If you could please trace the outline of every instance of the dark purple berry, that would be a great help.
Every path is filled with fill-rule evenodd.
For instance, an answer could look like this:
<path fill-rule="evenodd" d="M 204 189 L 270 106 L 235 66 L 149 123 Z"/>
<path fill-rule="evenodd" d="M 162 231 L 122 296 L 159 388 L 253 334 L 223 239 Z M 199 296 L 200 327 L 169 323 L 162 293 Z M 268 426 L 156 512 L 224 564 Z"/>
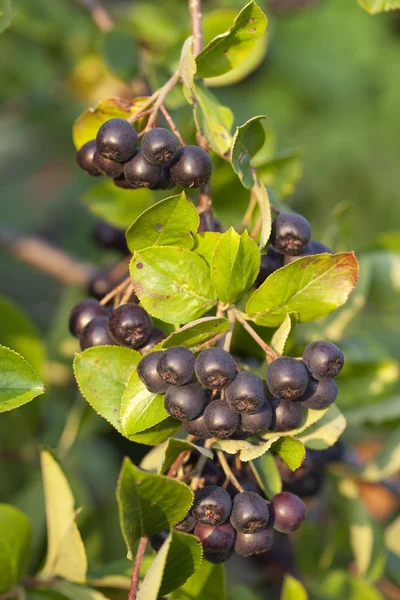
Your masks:
<path fill-rule="evenodd" d="M 116 250 L 126 255 L 130 254 L 127 243 L 124 231 L 100 220 L 95 226 L 93 234 L 93 238 L 98 245 L 106 249 Z"/>
<path fill-rule="evenodd" d="M 204 420 L 206 428 L 210 435 L 220 438 L 230 438 L 239 425 L 240 419 L 239 414 L 233 411 L 229 406 L 225 400 L 214 400 L 207 405 L 204 412 Z"/>
<path fill-rule="evenodd" d="M 148 390 L 152 393 L 159 394 L 163 394 L 166 392 L 168 385 L 159 375 L 157 371 L 157 366 L 159 361 L 163 354 L 163 351 L 154 351 L 156 352 L 151 352 L 142 358 L 137 367 L 137 374 Z"/>
<path fill-rule="evenodd" d="M 94 346 L 107 345 L 115 345 L 115 341 L 111 338 L 108 327 L 108 316 L 98 316 L 91 320 L 84 328 L 80 336 L 80 345 L 81 351 Z"/>
<path fill-rule="evenodd" d="M 139 349 L 142 354 L 145 354 L 149 352 L 157 345 L 163 341 L 166 337 L 166 335 L 161 329 L 153 327 L 149 338 L 145 345 L 140 347 Z"/>
<path fill-rule="evenodd" d="M 150 336 L 152 328 L 152 322 L 148 313 L 140 306 L 133 304 L 125 304 L 114 309 L 109 318 L 109 328 L 111 336 L 117 343 L 134 349 L 139 348 L 147 342 Z"/>
<path fill-rule="evenodd" d="M 245 491 L 238 494 L 234 497 L 232 510 L 230 519 L 231 523 L 236 530 L 242 533 L 254 533 L 263 529 L 267 526 L 269 518 L 269 508 L 266 500 L 256 493 L 249 491 Z"/>
<path fill-rule="evenodd" d="M 72 335 L 78 338 L 88 323 L 96 317 L 100 316 L 104 316 L 107 314 L 107 310 L 102 306 L 93 298 L 87 298 L 76 305 L 71 312 L 69 320 L 69 328 Z"/>
<path fill-rule="evenodd" d="M 124 119 L 120 118 L 112 118 L 104 123 L 100 128 L 96 137 L 96 144 L 98 152 L 105 158 L 118 163 L 124 163 L 132 157 L 136 149 L 138 137 L 136 132 L 132 125 Z"/>
<path fill-rule="evenodd" d="M 170 162 L 177 150 L 177 141 L 175 137 L 171 132 L 163 128 L 157 127 L 148 131 L 142 138 L 141 149 L 145 157 L 150 163 L 158 165 L 164 165 Z"/>
<path fill-rule="evenodd" d="M 102 174 L 115 180 L 116 178 L 120 177 L 123 173 L 124 168 L 123 164 L 105 158 L 96 151 L 94 155 L 93 161 L 95 166 L 99 169 Z"/>
<path fill-rule="evenodd" d="M 131 186 L 138 188 L 153 188 L 159 185 L 162 174 L 162 166 L 150 164 L 139 149 L 134 156 L 129 162 L 125 163 L 124 170 L 125 178 Z"/>
<path fill-rule="evenodd" d="M 196 376 L 201 383 L 208 388 L 213 389 L 224 389 L 232 380 L 236 373 L 236 365 L 230 354 L 221 348 L 214 347 L 202 351 L 198 356 L 196 360 L 195 367 Z"/>
<path fill-rule="evenodd" d="M 293 400 L 299 397 L 304 393 L 308 386 L 309 377 L 306 368 L 302 362 L 290 357 L 279 357 L 270 364 L 267 370 L 267 384 L 270 391 L 275 397 L 282 399 Z"/>
<path fill-rule="evenodd" d="M 114 178 L 114 185 L 122 189 L 135 189 L 135 187 L 130 184 L 126 179 L 124 173 L 123 173 L 118 177 Z"/>
<path fill-rule="evenodd" d="M 311 243 L 313 251 L 313 254 L 318 254 L 327 253 L 332 254 L 332 252 L 330 248 L 329 248 L 324 244 L 318 241 L 312 240 Z"/>
<path fill-rule="evenodd" d="M 198 146 L 186 146 L 178 150 L 171 164 L 170 172 L 175 183 L 185 188 L 190 188 L 199 187 L 205 184 L 210 180 L 212 169 L 212 162 L 207 152 Z"/>
<path fill-rule="evenodd" d="M 336 382 L 332 379 L 318 381 L 310 377 L 309 385 L 306 391 L 298 400 L 305 408 L 316 410 L 321 410 L 327 408 L 336 400 L 338 392 Z"/>
<path fill-rule="evenodd" d="M 271 503 L 272 506 L 273 528 L 279 532 L 287 534 L 293 532 L 300 526 L 306 515 L 307 509 L 303 501 L 297 496 L 288 492 L 282 492 L 274 496 Z"/>
<path fill-rule="evenodd" d="M 184 533 L 188 533 L 192 531 L 195 527 L 197 522 L 196 521 L 196 520 L 193 516 L 191 511 L 189 511 L 183 520 L 175 526 L 175 529 Z"/>
<path fill-rule="evenodd" d="M 313 378 L 319 380 L 336 378 L 340 373 L 344 364 L 344 358 L 340 349 L 333 343 L 321 340 L 310 343 L 305 349 L 303 355 L 303 359 L 304 363 L 310 372 Z"/>
<path fill-rule="evenodd" d="M 266 254 L 262 255 L 260 263 L 260 269 L 259 273 L 255 282 L 255 286 L 258 287 L 262 285 L 267 278 L 274 272 L 283 266 L 284 256 L 280 253 L 275 250 L 272 246 L 269 246 Z"/>
<path fill-rule="evenodd" d="M 285 266 L 303 257 L 312 255 L 314 254 L 314 250 L 311 242 L 308 242 L 304 247 L 301 252 L 297 255 L 285 255 L 284 258 L 283 264 Z"/>
<path fill-rule="evenodd" d="M 162 532 L 152 535 L 149 538 L 150 544 L 153 550 L 157 552 L 159 551 L 166 540 L 170 532 L 166 531 L 162 531 Z"/>
<path fill-rule="evenodd" d="M 158 367 L 158 371 L 161 377 L 169 384 L 175 386 L 180 386 L 186 384 L 192 379 L 194 372 L 195 358 L 193 354 L 188 348 L 181 346 L 175 346 L 167 349 L 159 363 Z"/>
<path fill-rule="evenodd" d="M 215 526 L 222 525 L 230 516 L 232 508 L 232 502 L 231 497 L 227 491 L 223 488 L 215 485 L 211 485 L 198 490 L 195 494 L 194 503 L 192 509 L 192 513 L 197 522 L 202 524 Z"/>
<path fill-rule="evenodd" d="M 96 144 L 95 140 L 91 140 L 83 145 L 78 151 L 76 156 L 77 162 L 80 168 L 85 171 L 90 175 L 95 176 L 99 176 L 103 173 L 99 169 L 94 163 L 94 155 L 96 151 Z"/>
<path fill-rule="evenodd" d="M 194 533 L 200 540 L 202 544 L 205 558 L 214 564 L 218 564 L 227 561 L 233 552 L 233 547 L 235 539 L 235 531 L 231 524 L 228 522 L 218 526 L 211 526 L 203 524 L 197 524 L 195 528 Z"/>
<path fill-rule="evenodd" d="M 237 532 L 235 544 L 235 552 L 242 557 L 247 557 L 264 553 L 271 549 L 273 541 L 273 532 L 271 528 L 267 528 L 255 533 L 245 533 Z"/>
<path fill-rule="evenodd" d="M 253 434 L 260 433 L 266 431 L 270 428 L 272 421 L 273 414 L 271 406 L 267 400 L 266 400 L 259 410 L 252 414 L 242 414 L 240 426 L 242 431 L 248 434 Z"/>
<path fill-rule="evenodd" d="M 300 254 L 306 244 L 310 241 L 311 235 L 311 228 L 309 223 L 303 216 L 293 213 L 281 213 L 273 220 L 271 236 L 271 242 L 275 249 L 283 254 L 290 255 L 296 255 Z"/>
<path fill-rule="evenodd" d="M 279 432 L 280 431 L 289 431 L 297 428 L 301 426 L 303 419 L 303 410 L 301 404 L 288 400 L 281 400 L 275 408 L 271 430 Z"/>
<path fill-rule="evenodd" d="M 207 430 L 205 425 L 204 412 L 196 418 L 189 421 L 183 421 L 182 425 L 185 431 L 190 435 L 192 435 L 200 439 L 207 439 L 212 437 Z"/>
<path fill-rule="evenodd" d="M 244 371 L 239 373 L 227 387 L 225 391 L 225 398 L 232 410 L 242 414 L 251 414 L 260 409 L 266 399 L 264 384 L 260 377 L 250 371 Z"/>
<path fill-rule="evenodd" d="M 183 421 L 189 421 L 196 418 L 203 412 L 206 405 L 206 400 L 204 392 L 199 383 L 196 382 L 178 386 L 169 385 L 165 394 L 165 399 L 164 403 L 165 409 L 170 416 Z"/>

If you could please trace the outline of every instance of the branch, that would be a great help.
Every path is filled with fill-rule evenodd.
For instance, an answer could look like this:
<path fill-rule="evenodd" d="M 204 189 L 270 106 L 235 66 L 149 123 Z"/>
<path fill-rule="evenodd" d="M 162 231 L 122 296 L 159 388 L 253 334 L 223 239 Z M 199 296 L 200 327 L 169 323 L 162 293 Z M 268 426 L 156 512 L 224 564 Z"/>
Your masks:
<path fill-rule="evenodd" d="M 279 357 L 279 354 L 277 353 L 267 344 L 264 341 L 250 325 L 241 315 L 237 310 L 235 316 L 237 321 L 240 322 L 243 327 L 263 350 L 267 357 L 269 363 Z"/>
<path fill-rule="evenodd" d="M 171 466 L 169 470 L 168 469 L 167 477 L 174 478 L 190 451 L 188 450 L 183 450 L 178 456 Z"/>
<path fill-rule="evenodd" d="M 201 0 L 189 0 L 189 4 L 190 26 L 193 37 L 193 52 L 194 56 L 199 54 L 203 48 L 203 34 L 202 13 L 202 9 Z"/>
<path fill-rule="evenodd" d="M 139 580 L 141 564 L 143 560 L 145 552 L 148 539 L 147 537 L 141 537 L 138 548 L 132 573 L 130 590 L 129 591 L 128 600 L 136 600 L 137 591 Z"/>
<path fill-rule="evenodd" d="M 157 116 L 160 109 L 163 104 L 165 99 L 169 93 L 178 82 L 180 78 L 180 70 L 177 70 L 164 85 L 158 90 L 156 100 L 148 120 L 146 131 L 154 127 Z"/>
<path fill-rule="evenodd" d="M 238 490 L 238 491 L 243 493 L 244 489 L 239 482 L 236 477 L 233 473 L 227 461 L 223 452 L 223 451 L 219 450 L 218 452 L 217 450 L 217 455 L 222 468 L 226 476 L 233 484 Z"/>
<path fill-rule="evenodd" d="M 99 0 L 76 0 L 76 2 L 86 9 L 90 14 L 93 21 L 99 29 L 103 32 L 107 32 L 113 29 L 114 25 L 114 22 L 111 16 L 102 5 Z"/>

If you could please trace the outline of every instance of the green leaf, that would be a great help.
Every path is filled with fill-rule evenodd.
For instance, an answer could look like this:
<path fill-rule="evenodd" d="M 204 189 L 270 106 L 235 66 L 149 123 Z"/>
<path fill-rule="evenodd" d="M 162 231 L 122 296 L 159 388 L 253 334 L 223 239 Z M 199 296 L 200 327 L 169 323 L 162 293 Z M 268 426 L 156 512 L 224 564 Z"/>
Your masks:
<path fill-rule="evenodd" d="M 254 185 L 252 189 L 252 192 L 257 201 L 260 211 L 262 223 L 261 224 L 261 229 L 259 245 L 260 249 L 264 247 L 268 241 L 270 236 L 272 224 L 272 220 L 270 202 L 268 192 L 265 186 L 259 182 L 256 177 L 254 180 Z"/>
<path fill-rule="evenodd" d="M 159 592 L 163 577 L 169 551 L 172 541 L 172 532 L 170 534 L 163 544 L 160 550 L 158 551 L 154 560 L 146 574 L 144 579 L 140 586 L 137 596 L 137 600 L 157 600 L 159 597 Z"/>
<path fill-rule="evenodd" d="M 252 50 L 258 38 L 262 36 L 266 29 L 267 25 L 267 19 L 265 15 L 255 2 L 252 1 L 243 8 L 236 18 L 230 30 L 218 36 L 209 43 L 196 58 L 197 66 L 197 75 L 200 77 L 212 77 L 221 75 L 229 71 L 239 64 Z"/>
<path fill-rule="evenodd" d="M 188 348 L 194 348 L 208 342 L 219 339 L 223 333 L 229 329 L 229 321 L 221 317 L 204 317 L 204 318 L 193 321 L 170 334 L 166 339 L 162 341 L 160 347 L 165 348 L 176 346 L 184 346 Z"/>
<path fill-rule="evenodd" d="M 121 528 L 128 550 L 128 557 L 132 558 L 133 545 L 143 536 L 149 536 L 173 527 L 183 519 L 193 503 L 193 493 L 189 487 L 182 483 L 163 476 L 144 472 L 136 467 L 129 459 L 125 457 L 117 485 L 117 498 L 119 507 Z"/>
<path fill-rule="evenodd" d="M 362 473 L 362 476 L 365 480 L 373 482 L 378 482 L 394 475 L 400 471 L 400 427 L 391 432 L 386 440 L 383 447 L 375 457 L 367 463 Z"/>
<path fill-rule="evenodd" d="M 260 457 L 250 462 L 250 466 L 256 478 L 258 484 L 269 500 L 271 498 L 282 491 L 282 480 L 273 455 L 272 452 L 268 451 Z"/>
<path fill-rule="evenodd" d="M 230 587 L 229 600 L 262 600 L 258 594 L 252 589 L 250 589 L 248 585 L 235 585 L 232 587 Z"/>
<path fill-rule="evenodd" d="M 320 420 L 305 430 L 299 437 L 306 447 L 311 449 L 322 450 L 326 449 L 335 444 L 346 428 L 346 419 L 337 406 L 333 403 L 327 410 Z"/>
<path fill-rule="evenodd" d="M 67 480 L 59 465 L 50 452 L 41 450 L 41 463 L 44 487 L 47 527 L 47 554 L 45 564 L 39 576 L 49 578 L 58 576 L 75 583 L 82 583 L 86 580 L 87 560 L 84 545 L 75 521 L 76 513 L 74 506 L 74 499 Z"/>
<path fill-rule="evenodd" d="M 0 362 L 1 366 L 0 373 L 0 413 L 8 411 L 19 407 L 27 403 L 45 391 L 45 387 L 29 363 L 21 356 L 18 353 L 3 346 L 0 346 Z"/>
<path fill-rule="evenodd" d="M 185 95 L 187 100 L 193 107 L 194 117 L 197 129 L 202 133 L 212 151 L 221 156 L 225 156 L 229 151 L 232 141 L 231 130 L 234 119 L 231 109 L 220 104 L 219 100 L 209 91 L 201 81 L 196 81 L 190 91 L 185 88 Z"/>
<path fill-rule="evenodd" d="M 130 270 L 136 293 L 139 297 L 143 306 L 151 315 L 169 323 L 186 323 L 201 316 L 216 304 L 215 294 L 211 281 L 209 268 L 203 259 L 193 252 L 181 248 L 171 247 L 152 247 L 135 252 L 131 262 Z"/>
<path fill-rule="evenodd" d="M 299 468 L 303 463 L 306 455 L 306 451 L 303 443 L 299 440 L 289 436 L 284 436 L 274 443 L 272 447 L 272 450 L 279 455 L 283 462 L 293 471 Z"/>
<path fill-rule="evenodd" d="M 77 585 L 68 581 L 57 580 L 54 584 L 52 589 L 61 594 L 65 598 L 69 600 L 108 600 L 108 598 L 98 591 L 88 587 L 80 585 Z"/>
<path fill-rule="evenodd" d="M 160 444 L 166 440 L 178 430 L 181 426 L 181 422 L 170 417 L 142 432 L 140 432 L 130 436 L 130 440 L 141 444 L 153 446 Z"/>
<path fill-rule="evenodd" d="M 26 600 L 64 600 L 68 598 L 57 591 L 51 590 L 44 588 L 40 588 L 39 586 L 29 590 L 25 595 Z"/>
<path fill-rule="evenodd" d="M 312 426 L 323 418 L 330 409 L 331 407 L 321 410 L 303 409 L 303 420 L 299 428 L 285 432 L 279 432 L 279 437 L 284 437 L 289 436 L 294 437 L 298 437 L 305 432 L 307 432 Z M 261 436 L 263 440 L 268 440 L 276 436 L 277 434 L 273 432 L 267 432 Z"/>
<path fill-rule="evenodd" d="M 126 234 L 128 245 L 132 253 L 139 250 L 152 246 L 178 246 L 184 248 L 191 249 L 193 245 L 193 236 L 197 230 L 199 225 L 199 216 L 197 211 L 193 204 L 187 199 L 185 193 L 183 192 L 179 195 L 167 198 L 153 205 L 138 217 L 134 223 L 130 226 Z"/>
<path fill-rule="evenodd" d="M 312 580 L 312 585 L 313 597 L 325 600 L 384 600 L 384 598 L 376 587 L 374 587 L 358 577 L 352 575 L 346 571 L 338 570 L 333 570 L 326 575 L 323 580 L 318 582 Z"/>
<path fill-rule="evenodd" d="M 281 324 L 277 330 L 273 335 L 271 341 L 271 345 L 274 350 L 279 354 L 283 354 L 285 347 L 287 341 L 291 330 L 291 319 L 289 314 L 287 314 L 284 320 Z"/>
<path fill-rule="evenodd" d="M 172 593 L 172 597 L 181 600 L 226 600 L 227 597 L 226 592 L 225 570 L 223 565 L 214 565 L 204 559 L 199 568 L 181 588 Z"/>
<path fill-rule="evenodd" d="M 265 140 L 265 131 L 262 122 L 267 116 L 256 116 L 249 120 L 243 125 L 237 128 L 232 142 L 231 159 L 232 168 L 239 177 L 244 187 L 248 189 L 252 188 L 254 184 L 254 179 L 251 162 L 253 158 L 261 149 Z"/>
<path fill-rule="evenodd" d="M 182 49 L 180 60 L 180 67 L 179 65 L 180 76 L 184 84 L 188 89 L 192 89 L 197 68 L 196 60 L 193 53 L 193 36 L 190 36 L 185 42 Z"/>
<path fill-rule="evenodd" d="M 111 181 L 104 181 L 90 189 L 84 196 L 84 202 L 92 213 L 103 220 L 118 228 L 127 229 L 142 212 L 149 207 L 152 201 L 152 192 L 146 188 L 128 190 L 119 188 Z"/>
<path fill-rule="evenodd" d="M 369 404 L 364 406 L 358 407 L 345 411 L 346 419 L 349 426 L 359 426 L 364 424 L 381 425 L 385 423 L 389 423 L 394 420 L 400 419 L 400 396 L 392 396 L 382 401 L 376 401 L 373 405 Z"/>
<path fill-rule="evenodd" d="M 240 235 L 231 227 L 227 232 L 222 235 L 215 249 L 211 265 L 211 276 L 213 285 L 219 299 L 223 302 L 228 304 L 232 304 L 246 291 L 252 286 L 260 270 L 260 252 L 256 244 L 249 236 L 247 230 Z"/>
<path fill-rule="evenodd" d="M 4 32 L 8 28 L 11 23 L 12 17 L 12 7 L 11 0 L 0 0 L 0 33 Z"/>
<path fill-rule="evenodd" d="M 394 554 L 398 557 L 400 557 L 400 516 L 393 520 L 391 524 L 386 528 L 385 533 L 385 543 L 388 549 Z"/>
<path fill-rule="evenodd" d="M 327 315 L 344 304 L 356 285 L 358 274 L 358 262 L 352 252 L 332 255 L 326 254 L 301 258 L 273 273 L 266 280 L 253 294 L 247 303 L 246 312 L 257 324 L 269 327 L 274 327 L 280 325 L 288 313 L 293 313 L 299 321 L 305 322 L 320 318 Z"/>
<path fill-rule="evenodd" d="M 79 387 L 82 394 L 95 411 L 112 425 L 121 433 L 123 433 L 120 418 L 120 411 L 121 401 L 130 377 L 142 357 L 139 353 L 128 348 L 113 346 L 100 346 L 87 349 L 76 356 L 74 360 L 74 372 Z"/>
<path fill-rule="evenodd" d="M 194 252 L 203 258 L 208 265 L 211 266 L 213 256 L 216 247 L 223 234 L 216 232 L 202 232 L 204 233 L 199 233 L 194 236 L 194 246 L 192 250 Z"/>
<path fill-rule="evenodd" d="M 368 12 L 373 15 L 381 12 L 393 10 L 400 9 L 400 0 L 358 0 L 359 4 L 363 8 Z"/>
<path fill-rule="evenodd" d="M 139 51 L 134 36 L 129 32 L 119 28 L 114 28 L 110 31 L 103 33 L 101 37 L 100 48 L 101 54 L 106 64 L 115 75 L 128 82 L 132 81 L 139 73 Z"/>
<path fill-rule="evenodd" d="M 133 435 L 146 430 L 161 422 L 169 416 L 164 408 L 164 396 L 154 394 L 148 391 L 135 370 L 131 375 L 122 397 L 120 412 L 120 417 L 123 431 L 130 440 Z"/>
<path fill-rule="evenodd" d="M 214 458 L 211 449 L 201 447 L 194 444 L 185 440 L 177 439 L 169 439 L 165 452 L 164 458 L 162 464 L 160 468 L 160 473 L 164 473 L 167 472 L 174 462 L 183 451 L 188 450 L 189 452 L 196 451 L 210 459 Z"/>
<path fill-rule="evenodd" d="M 275 442 L 279 440 L 279 435 L 275 434 L 274 437 L 263 443 L 257 444 L 253 444 L 247 441 L 243 440 L 223 439 L 219 439 L 212 444 L 212 448 L 223 451 L 229 454 L 235 454 L 239 453 L 239 457 L 242 462 L 252 461 L 266 453 Z"/>
<path fill-rule="evenodd" d="M 286 574 L 284 579 L 281 596 L 281 600 L 308 600 L 308 595 L 306 590 L 301 582 L 290 575 Z"/>
<path fill-rule="evenodd" d="M 19 581 L 28 556 L 31 537 L 31 526 L 29 520 L 23 512 L 13 506 L 5 504 L 0 504 L 0 593 L 7 592 Z"/>
<path fill-rule="evenodd" d="M 297 183 L 301 178 L 303 174 L 303 166 L 301 156 L 299 151 L 288 150 L 282 151 L 268 161 L 261 164 L 256 163 L 257 171 L 257 175 L 259 179 L 264 185 L 269 187 L 277 197 L 281 200 L 293 194 L 296 188 Z"/>

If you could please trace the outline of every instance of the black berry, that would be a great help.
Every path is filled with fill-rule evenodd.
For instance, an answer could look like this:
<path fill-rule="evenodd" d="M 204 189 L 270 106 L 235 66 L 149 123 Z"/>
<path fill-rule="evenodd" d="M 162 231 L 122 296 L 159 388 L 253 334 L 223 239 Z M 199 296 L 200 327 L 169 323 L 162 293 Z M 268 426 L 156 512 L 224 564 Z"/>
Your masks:
<path fill-rule="evenodd" d="M 105 122 L 100 128 L 96 137 L 96 144 L 98 152 L 105 158 L 119 163 L 123 163 L 129 160 L 134 154 L 137 144 L 138 137 L 136 132 L 132 125 L 122 118 L 114 118 Z"/>
<path fill-rule="evenodd" d="M 285 266 L 303 257 L 313 255 L 314 253 L 313 247 L 311 242 L 308 242 L 301 251 L 298 255 L 286 255 L 285 254 L 283 263 Z"/>
<path fill-rule="evenodd" d="M 282 492 L 273 497 L 271 502 L 273 519 L 273 528 L 282 533 L 288 534 L 296 530 L 300 525 L 304 519 L 307 511 L 306 506 L 302 500 L 297 496 L 289 492 Z"/>
<path fill-rule="evenodd" d="M 80 345 L 81 351 L 94 346 L 105 345 L 115 345 L 115 341 L 111 338 L 108 327 L 108 316 L 98 316 L 91 320 L 84 328 L 80 336 Z"/>
<path fill-rule="evenodd" d="M 189 421 L 183 421 L 182 425 L 185 431 L 190 435 L 192 435 L 200 439 L 207 439 L 213 437 L 209 433 L 205 425 L 204 413 L 196 418 Z"/>
<path fill-rule="evenodd" d="M 198 356 L 196 360 L 195 367 L 196 376 L 202 384 L 211 389 L 222 389 L 226 387 L 234 377 L 236 373 L 236 366 L 234 361 L 230 354 L 221 348 L 214 347 L 202 351 Z"/>
<path fill-rule="evenodd" d="M 205 184 L 210 180 L 212 169 L 212 162 L 207 152 L 198 146 L 186 146 L 178 150 L 171 164 L 170 172 L 175 183 L 185 188 L 199 187 Z"/>
<path fill-rule="evenodd" d="M 252 414 L 241 414 L 241 430 L 249 434 L 253 434 L 260 433 L 266 431 L 270 428 L 272 421 L 272 417 L 273 415 L 271 406 L 267 400 L 266 400 L 259 410 Z"/>
<path fill-rule="evenodd" d="M 269 246 L 266 254 L 262 255 L 260 263 L 260 269 L 259 273 L 255 282 L 255 286 L 258 287 L 275 271 L 283 266 L 284 256 L 280 253 L 275 250 L 272 246 Z"/>
<path fill-rule="evenodd" d="M 310 242 L 313 250 L 313 254 L 317 254 L 326 253 L 332 254 L 332 252 L 327 246 L 322 243 L 318 241 L 313 240 Z"/>
<path fill-rule="evenodd" d="M 185 421 L 197 418 L 203 411 L 206 405 L 205 393 L 198 382 L 179 386 L 168 386 L 165 396 L 165 401 L 164 403 L 165 409 L 170 416 Z"/>
<path fill-rule="evenodd" d="M 271 242 L 275 249 L 284 254 L 291 255 L 299 255 L 311 237 L 311 228 L 309 223 L 303 216 L 293 213 L 280 213 L 274 220 L 272 224 Z"/>
<path fill-rule="evenodd" d="M 225 398 L 232 410 L 242 414 L 252 414 L 261 408 L 266 398 L 265 390 L 263 382 L 258 376 L 250 371 L 243 371 L 237 375 L 227 387 L 225 391 Z"/>
<path fill-rule="evenodd" d="M 99 169 L 94 163 L 94 155 L 96 151 L 96 144 L 95 140 L 91 140 L 83 145 L 78 151 L 76 157 L 79 167 L 85 171 L 90 175 L 95 176 L 99 176 L 103 173 Z"/>
<path fill-rule="evenodd" d="M 95 166 L 99 169 L 102 174 L 108 177 L 115 179 L 119 177 L 123 174 L 123 169 L 124 169 L 123 165 L 119 163 L 106 158 L 100 155 L 97 150 L 94 155 L 93 161 Z"/>
<path fill-rule="evenodd" d="M 338 392 L 336 382 L 332 379 L 318 381 L 310 377 L 309 385 L 306 391 L 298 400 L 305 408 L 317 410 L 321 410 L 328 407 L 336 400 Z"/>
<path fill-rule="evenodd" d="M 204 558 L 215 564 L 219 564 L 228 560 L 232 553 L 235 539 L 235 531 L 231 524 L 228 522 L 216 527 L 203 524 L 197 524 L 195 528 L 194 533 L 200 540 L 202 544 L 204 553 Z"/>
<path fill-rule="evenodd" d="M 103 221 L 99 221 L 94 228 L 93 237 L 96 243 L 100 246 L 106 249 L 116 250 L 127 255 L 130 253 L 128 248 L 124 231 L 113 226 Z"/>
<path fill-rule="evenodd" d="M 302 424 L 303 416 L 303 412 L 301 404 L 288 400 L 281 400 L 275 408 L 271 429 L 274 431 L 287 431 L 297 429 Z"/>
<path fill-rule="evenodd" d="M 189 382 L 192 378 L 194 374 L 195 357 L 191 351 L 185 347 L 181 346 L 176 346 L 166 350 L 158 366 L 158 371 L 161 377 L 169 384 L 175 386 L 183 385 Z"/>
<path fill-rule="evenodd" d="M 153 327 L 149 338 L 145 345 L 140 347 L 139 349 L 142 354 L 145 354 L 151 351 L 152 349 L 166 338 L 166 335 L 161 329 Z"/>
<path fill-rule="evenodd" d="M 96 317 L 107 315 L 107 310 L 97 302 L 99 301 L 92 298 L 87 298 L 76 305 L 71 312 L 69 320 L 69 328 L 72 335 L 79 337 L 86 325 Z"/>
<path fill-rule="evenodd" d="M 247 557 L 264 553 L 271 549 L 273 541 L 273 532 L 271 528 L 267 528 L 255 533 L 245 533 L 237 532 L 235 543 L 235 552 L 242 557 Z"/>
<path fill-rule="evenodd" d="M 196 492 L 192 511 L 194 518 L 200 523 L 215 526 L 222 525 L 230 517 L 232 506 L 232 501 L 228 492 L 224 488 L 214 485 L 213 485 L 202 488 Z"/>
<path fill-rule="evenodd" d="M 137 373 L 139 377 L 149 391 L 156 394 L 163 394 L 166 392 L 168 385 L 159 375 L 157 371 L 157 366 L 160 359 L 163 355 L 163 351 L 154 351 L 156 352 L 151 352 L 142 358 L 137 367 Z"/>
<path fill-rule="evenodd" d="M 184 533 L 188 533 L 192 531 L 195 527 L 197 522 L 193 516 L 191 511 L 189 511 L 183 520 L 175 526 L 175 529 Z"/>
<path fill-rule="evenodd" d="M 141 145 L 141 149 L 145 157 L 150 163 L 158 165 L 164 165 L 170 162 L 177 150 L 177 141 L 174 135 L 166 129 L 157 127 L 156 128 L 149 130 L 143 137 Z"/>
<path fill-rule="evenodd" d="M 267 370 L 267 384 L 269 389 L 274 396 L 283 399 L 288 399 L 293 400 L 301 396 L 307 388 L 309 377 L 306 369 L 302 362 L 290 357 L 279 357 L 270 364 Z"/>
<path fill-rule="evenodd" d="M 123 173 L 118 177 L 114 178 L 114 185 L 122 189 L 134 189 L 134 185 L 133 187 L 126 179 L 124 173 Z"/>
<path fill-rule="evenodd" d="M 214 400 L 207 405 L 204 412 L 204 420 L 206 428 L 210 435 L 220 438 L 229 438 L 235 431 L 239 425 L 240 419 L 239 414 L 233 411 L 229 406 L 225 400 Z"/>
<path fill-rule="evenodd" d="M 125 163 L 124 170 L 125 178 L 131 186 L 138 188 L 153 188 L 159 185 L 162 174 L 162 166 L 150 164 L 139 149 L 134 156 L 129 162 Z"/>
<path fill-rule="evenodd" d="M 230 519 L 231 523 L 236 530 L 243 533 L 254 533 L 263 529 L 267 526 L 269 518 L 269 508 L 267 502 L 259 494 L 249 491 L 245 491 L 238 494 L 234 497 L 232 510 Z"/>
<path fill-rule="evenodd" d="M 344 364 L 344 358 L 340 349 L 334 344 L 330 342 L 321 340 L 321 341 L 311 342 L 305 349 L 303 355 L 303 361 L 313 377 L 318 380 L 327 379 L 331 379 L 337 377 L 340 373 Z"/>
<path fill-rule="evenodd" d="M 133 348 L 139 348 L 147 342 L 150 336 L 152 328 L 152 322 L 148 313 L 140 306 L 133 304 L 125 304 L 114 309 L 109 318 L 109 328 L 112 338 L 118 343 Z"/>
<path fill-rule="evenodd" d="M 150 544 L 154 551 L 158 552 L 159 551 L 166 540 L 169 534 L 169 531 L 163 531 L 161 532 L 153 535 L 149 537 Z"/>

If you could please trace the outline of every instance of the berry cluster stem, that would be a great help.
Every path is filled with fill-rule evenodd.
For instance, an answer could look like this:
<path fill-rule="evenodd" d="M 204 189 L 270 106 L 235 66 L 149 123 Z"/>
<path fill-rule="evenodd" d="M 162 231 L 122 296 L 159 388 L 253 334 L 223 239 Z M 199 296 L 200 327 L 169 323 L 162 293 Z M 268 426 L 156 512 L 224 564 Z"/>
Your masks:
<path fill-rule="evenodd" d="M 186 145 L 179 130 L 163 103 L 160 107 L 160 109 L 165 118 L 169 125 L 172 131 L 175 135 L 180 143 L 182 147 Z"/>
<path fill-rule="evenodd" d="M 155 102 L 151 113 L 148 120 L 146 131 L 152 129 L 155 125 L 156 120 L 158 113 L 166 98 L 169 93 L 178 82 L 180 78 L 180 70 L 178 69 L 164 85 L 158 90 Z"/>
<path fill-rule="evenodd" d="M 131 584 L 128 596 L 128 600 L 136 600 L 137 593 L 139 581 L 141 565 L 144 557 L 148 539 L 147 537 L 142 537 L 140 540 L 136 555 L 133 569 L 131 579 Z"/>
<path fill-rule="evenodd" d="M 270 363 L 274 360 L 279 357 L 279 354 L 277 353 L 267 344 L 262 339 L 241 314 L 239 311 L 236 311 L 235 314 L 236 319 L 244 328 L 262 349 L 265 353 L 268 361 Z"/>
<path fill-rule="evenodd" d="M 223 451 L 220 450 L 216 452 L 221 466 L 226 476 L 238 490 L 238 491 L 243 493 L 244 489 L 241 485 L 232 471 L 229 465 L 223 452 Z"/>

